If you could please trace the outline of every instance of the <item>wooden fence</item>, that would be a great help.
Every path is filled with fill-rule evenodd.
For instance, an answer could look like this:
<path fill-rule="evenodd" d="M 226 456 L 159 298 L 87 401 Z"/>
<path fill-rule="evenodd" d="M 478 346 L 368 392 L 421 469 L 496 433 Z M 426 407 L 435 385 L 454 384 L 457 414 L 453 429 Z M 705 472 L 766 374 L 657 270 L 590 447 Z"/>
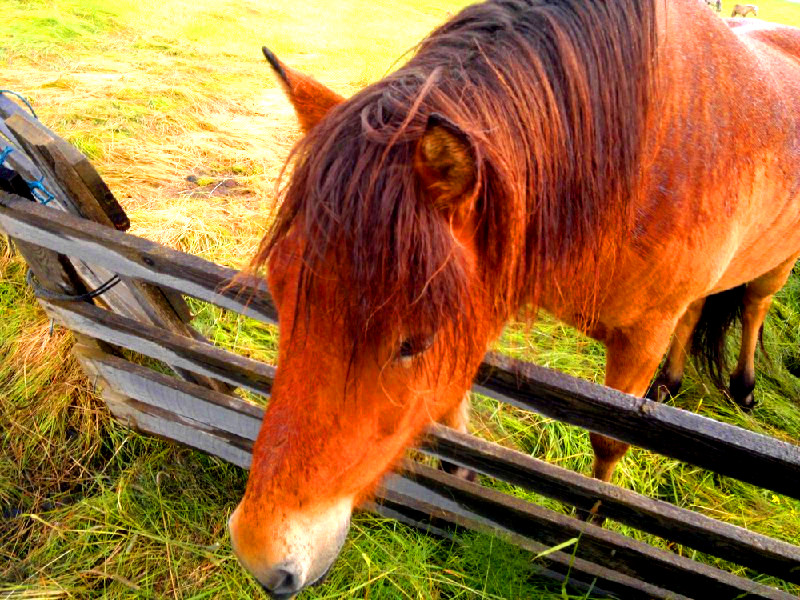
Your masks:
<path fill-rule="evenodd" d="M 113 415 L 135 429 L 194 447 L 246 468 L 264 410 L 232 394 L 239 387 L 268 399 L 274 374 L 272 366 L 217 348 L 192 329 L 184 294 L 267 323 L 276 324 L 275 308 L 263 283 L 234 278 L 238 272 L 125 233 L 127 218 L 89 162 L 79 153 L 0 94 L 0 152 L 8 139 L 12 148 L 5 162 L 27 182 L 40 181 L 46 193 L 0 193 L 0 226 L 28 262 L 39 303 L 55 321 L 75 332 L 75 355 L 98 384 Z M 450 536 L 455 527 L 500 534 L 513 543 L 537 553 L 578 536 L 574 554 L 555 551 L 540 559 L 542 574 L 562 578 L 579 587 L 593 585 L 593 593 L 626 598 L 794 598 L 790 594 L 541 507 L 407 460 L 397 474 L 388 476 L 369 508 L 437 535 Z M 473 389 L 501 401 L 601 433 L 794 498 L 800 498 L 800 447 L 496 354 L 486 355 Z M 588 511 L 599 506 L 599 514 L 708 554 L 800 585 L 800 548 L 552 465 L 521 453 L 434 424 L 420 450 Z M 121 348 L 169 365 L 172 376 L 125 359 Z M 93 301 L 86 292 L 118 277 L 119 282 Z"/>

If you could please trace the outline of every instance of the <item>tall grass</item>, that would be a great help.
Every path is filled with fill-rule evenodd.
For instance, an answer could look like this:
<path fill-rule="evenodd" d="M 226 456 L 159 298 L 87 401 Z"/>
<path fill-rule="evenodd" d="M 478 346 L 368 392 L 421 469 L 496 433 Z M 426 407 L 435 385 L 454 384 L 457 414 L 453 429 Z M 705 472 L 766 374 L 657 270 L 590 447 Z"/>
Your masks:
<path fill-rule="evenodd" d="M 241 266 L 252 253 L 267 224 L 277 172 L 299 132 L 293 114 L 263 62 L 258 48 L 266 43 L 289 64 L 315 74 L 345 96 L 390 70 L 394 61 L 463 2 L 410 0 L 381 4 L 357 0 L 267 4 L 253 1 L 169 0 L 154 2 L 79 0 L 1 0 L 0 85 L 29 96 L 44 121 L 90 156 L 129 212 L 135 233 L 226 265 Z M 47 321 L 24 283 L 24 263 L 0 240 L 0 598 L 235 598 L 262 594 L 231 555 L 224 523 L 244 490 L 246 472 L 187 448 L 135 434 L 110 419 L 96 391 L 69 355 L 70 335 Z M 575 598 L 559 585 L 537 577 L 531 556 L 491 537 L 469 534 L 450 542 L 429 538 L 395 522 L 360 513 L 326 586 L 309 590 L 307 597 L 432 598 Z M 617 470 L 617 484 L 795 543 L 800 539 L 800 503 L 642 450 L 632 450 Z M 760 358 L 757 388 L 761 403 L 751 415 L 740 412 L 692 372 L 674 405 L 800 444 L 800 277 L 797 273 L 779 296 L 769 319 L 765 342 L 771 358 Z M 592 455 L 584 431 L 475 396 L 474 430 L 476 434 L 586 474 Z M 605 358 L 603 347 L 544 315 L 533 327 L 510 325 L 497 346 L 513 355 L 601 382 Z M 194 300 L 195 325 L 218 345 L 264 360 L 274 360 L 276 330 Z M 759 3 L 762 18 L 800 24 L 800 5 L 774 0 Z M 611 522 L 610 527 L 677 553 L 695 557 L 694 551 Z M 565 512 L 561 504 L 498 483 L 497 487 Z M 699 558 L 771 584 L 776 581 L 709 557 Z"/>

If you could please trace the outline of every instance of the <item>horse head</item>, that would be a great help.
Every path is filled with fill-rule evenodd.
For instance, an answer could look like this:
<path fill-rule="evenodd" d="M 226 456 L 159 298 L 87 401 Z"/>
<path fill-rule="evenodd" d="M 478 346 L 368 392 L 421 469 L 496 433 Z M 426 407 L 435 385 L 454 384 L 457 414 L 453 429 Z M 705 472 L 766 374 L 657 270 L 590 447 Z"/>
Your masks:
<path fill-rule="evenodd" d="M 265 48 L 264 53 L 280 79 L 306 133 L 295 153 L 296 164 L 272 234 L 253 263 L 267 265 L 269 287 L 279 312 L 280 332 L 278 367 L 263 425 L 255 444 L 246 494 L 229 520 L 232 546 L 240 561 L 274 598 L 285 598 L 322 579 L 338 553 L 348 531 L 351 511 L 373 491 L 379 480 L 427 425 L 457 409 L 491 338 L 498 329 L 487 310 L 474 262 L 474 205 L 479 178 L 478 155 L 469 135 L 444 115 L 429 114 L 381 128 L 376 121 L 388 115 L 388 103 L 377 113 L 366 114 L 358 97 L 345 105 L 340 97 L 311 78 L 290 70 Z M 362 129 L 376 142 L 363 141 Z"/>

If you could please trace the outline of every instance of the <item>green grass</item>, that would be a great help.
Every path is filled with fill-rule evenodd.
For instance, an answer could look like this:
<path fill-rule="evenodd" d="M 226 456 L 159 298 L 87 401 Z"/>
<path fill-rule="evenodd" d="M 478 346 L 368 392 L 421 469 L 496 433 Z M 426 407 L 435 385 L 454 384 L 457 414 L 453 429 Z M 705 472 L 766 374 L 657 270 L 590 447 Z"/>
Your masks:
<path fill-rule="evenodd" d="M 0 85 L 28 95 L 44 121 L 90 156 L 129 212 L 135 233 L 226 265 L 239 266 L 251 255 L 268 222 L 275 178 L 298 132 L 293 114 L 259 54 L 265 43 L 290 65 L 311 72 L 346 96 L 390 70 L 394 61 L 463 2 L 405 0 L 397 3 L 307 1 L 287 9 L 277 3 L 171 0 L 155 3 L 72 0 L 0 0 L 3 26 L 0 30 Z M 58 327 L 52 330 L 24 283 L 24 264 L 0 243 L 0 598 L 235 598 L 262 595 L 231 554 L 224 523 L 244 491 L 246 472 L 200 453 L 134 433 L 111 420 L 92 385 L 69 356 L 70 336 Z M 393 521 L 361 513 L 355 517 L 349 539 L 325 586 L 306 592 L 308 598 L 572 598 L 560 585 L 536 577 L 531 555 L 490 537 L 470 534 L 451 542 L 425 537 Z M 800 503 L 636 448 L 620 464 L 614 481 L 627 488 L 795 543 L 800 539 Z M 770 358 L 758 358 L 760 404 L 752 414 L 741 413 L 692 371 L 674 405 L 799 444 L 800 440 L 800 272 L 779 295 L 769 319 L 765 341 Z M 585 431 L 476 396 L 473 428 L 476 434 L 586 474 L 592 456 Z M 596 381 L 602 381 L 605 349 L 544 315 L 534 326 L 509 325 L 498 347 L 512 355 Z M 275 358 L 276 330 L 194 300 L 195 325 L 219 346 L 269 362 Z M 761 18 L 800 25 L 800 4 L 773 0 L 759 2 Z M 691 550 L 611 522 L 609 527 L 673 552 L 696 557 Z M 494 486 L 560 511 L 569 512 L 558 503 L 501 483 Z M 777 581 L 710 557 L 697 558 L 774 585 Z M 223 195 L 213 191 L 222 179 L 235 179 L 237 186 Z"/>

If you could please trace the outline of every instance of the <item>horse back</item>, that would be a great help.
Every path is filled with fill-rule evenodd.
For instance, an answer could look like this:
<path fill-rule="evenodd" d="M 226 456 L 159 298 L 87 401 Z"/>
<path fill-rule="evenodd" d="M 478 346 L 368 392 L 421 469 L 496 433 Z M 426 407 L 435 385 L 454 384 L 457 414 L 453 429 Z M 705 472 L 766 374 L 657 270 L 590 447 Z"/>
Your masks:
<path fill-rule="evenodd" d="M 800 141 L 800 31 L 752 20 L 729 26 L 702 7 L 679 6 L 694 12 L 689 19 L 678 19 L 676 14 L 668 14 L 661 63 L 665 81 L 644 160 L 642 191 L 637 208 L 636 229 L 616 275 L 610 275 L 611 287 L 641 298 L 642 311 L 651 310 L 643 298 L 658 298 L 659 310 L 666 312 L 703 296 L 753 280 L 800 251 Z M 631 319 L 630 310 L 610 292 L 604 308 L 610 327 L 623 312 Z M 642 273 L 648 273 L 648 277 L 633 281 Z"/>
<path fill-rule="evenodd" d="M 800 29 L 754 19 L 748 21 L 732 19 L 726 19 L 727 24 L 742 41 L 752 48 L 755 53 L 771 55 L 778 59 L 788 60 L 792 67 L 800 70 Z"/>

